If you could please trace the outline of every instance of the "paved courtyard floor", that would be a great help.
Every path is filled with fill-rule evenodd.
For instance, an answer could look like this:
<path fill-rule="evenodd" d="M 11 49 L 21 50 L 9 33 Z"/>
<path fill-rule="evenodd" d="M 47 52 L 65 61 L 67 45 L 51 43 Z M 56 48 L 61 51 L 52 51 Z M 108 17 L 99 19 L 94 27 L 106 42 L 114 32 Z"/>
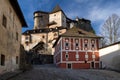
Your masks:
<path fill-rule="evenodd" d="M 85 69 L 86 70 L 82 69 L 83 70 L 79 69 L 75 70 L 67 69 L 62 69 L 53 67 L 49 67 L 41 66 L 37 65 L 39 66 L 34 66 L 34 69 L 23 73 L 9 80 L 120 80 L 120 73 L 115 72 L 113 71 L 101 70 Z"/>

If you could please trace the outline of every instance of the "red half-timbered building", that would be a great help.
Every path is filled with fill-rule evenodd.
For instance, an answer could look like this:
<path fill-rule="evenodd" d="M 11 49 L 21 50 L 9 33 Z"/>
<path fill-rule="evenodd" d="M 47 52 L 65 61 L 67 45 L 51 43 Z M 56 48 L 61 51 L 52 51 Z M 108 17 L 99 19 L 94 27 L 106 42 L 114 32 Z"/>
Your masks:
<path fill-rule="evenodd" d="M 92 33 L 84 31 L 84 30 L 79 29 L 75 27 L 74 27 L 70 29 L 65 33 L 59 36 L 58 40 L 57 40 L 53 46 L 54 47 L 55 47 L 54 59 L 54 63 L 59 67 L 63 68 L 80 69 L 86 69 L 95 68 L 99 68 L 99 50 L 98 52 L 99 44 L 99 39 L 101 38 Z"/>

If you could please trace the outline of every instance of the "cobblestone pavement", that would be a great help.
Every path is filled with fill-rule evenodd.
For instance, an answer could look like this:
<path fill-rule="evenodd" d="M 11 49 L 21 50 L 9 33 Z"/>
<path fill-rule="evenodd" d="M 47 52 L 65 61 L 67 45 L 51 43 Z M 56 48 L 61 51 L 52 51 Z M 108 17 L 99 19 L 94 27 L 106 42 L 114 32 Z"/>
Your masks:
<path fill-rule="evenodd" d="M 24 73 L 17 76 L 9 80 L 120 80 L 120 73 L 114 72 L 115 71 L 100 70 L 86 69 L 85 71 L 84 69 L 80 70 L 62 69 L 53 67 L 35 66 L 34 65 L 34 69 L 30 71 L 24 72 Z"/>

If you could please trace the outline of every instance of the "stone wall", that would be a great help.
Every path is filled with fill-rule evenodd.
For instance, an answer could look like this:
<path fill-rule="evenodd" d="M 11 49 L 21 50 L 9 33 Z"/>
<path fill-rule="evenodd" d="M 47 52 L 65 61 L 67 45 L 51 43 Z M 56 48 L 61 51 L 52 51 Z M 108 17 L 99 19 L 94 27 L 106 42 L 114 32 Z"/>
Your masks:
<path fill-rule="evenodd" d="M 18 17 L 13 9 L 13 8 L 9 2 L 9 0 L 0 0 L 0 73 L 3 73 L 9 71 L 14 71 L 14 70 L 19 68 L 18 63 L 19 65 L 19 57 L 20 49 L 21 33 L 21 28 L 22 26 L 20 21 Z M 1 55 L 4 55 L 5 59 L 4 65 L 1 65 Z M 5 16 L 6 20 L 6 28 L 3 24 L 3 15 Z"/>

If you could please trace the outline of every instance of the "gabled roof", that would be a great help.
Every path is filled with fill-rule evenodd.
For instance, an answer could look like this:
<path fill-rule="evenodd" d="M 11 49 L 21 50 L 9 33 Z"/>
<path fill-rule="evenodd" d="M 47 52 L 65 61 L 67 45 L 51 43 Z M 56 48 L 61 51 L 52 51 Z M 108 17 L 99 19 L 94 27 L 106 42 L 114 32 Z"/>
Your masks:
<path fill-rule="evenodd" d="M 60 36 L 67 37 L 80 37 L 93 38 L 101 38 L 93 33 L 85 31 L 74 26 L 75 27 L 73 27 L 63 34 Z"/>
<path fill-rule="evenodd" d="M 62 10 L 59 5 L 55 5 L 57 6 L 52 10 L 52 13 L 60 11 L 62 11 Z"/>
<path fill-rule="evenodd" d="M 22 22 L 22 27 L 27 27 L 27 24 L 25 20 L 22 12 L 19 5 L 17 0 L 9 0 L 9 1 L 17 15 L 20 20 L 21 24 Z"/>
<path fill-rule="evenodd" d="M 73 27 L 64 33 L 65 34 L 60 35 L 56 41 L 53 45 L 54 48 L 55 46 L 59 40 L 61 36 L 62 37 L 74 37 L 87 38 L 103 38 L 99 36 L 98 36 L 93 33 L 85 31 L 74 26 L 75 27 Z"/>
<path fill-rule="evenodd" d="M 42 49 L 40 50 L 44 49 L 44 45 L 43 47 L 44 43 L 44 42 L 41 41 L 33 47 L 32 50 L 37 49 Z"/>

